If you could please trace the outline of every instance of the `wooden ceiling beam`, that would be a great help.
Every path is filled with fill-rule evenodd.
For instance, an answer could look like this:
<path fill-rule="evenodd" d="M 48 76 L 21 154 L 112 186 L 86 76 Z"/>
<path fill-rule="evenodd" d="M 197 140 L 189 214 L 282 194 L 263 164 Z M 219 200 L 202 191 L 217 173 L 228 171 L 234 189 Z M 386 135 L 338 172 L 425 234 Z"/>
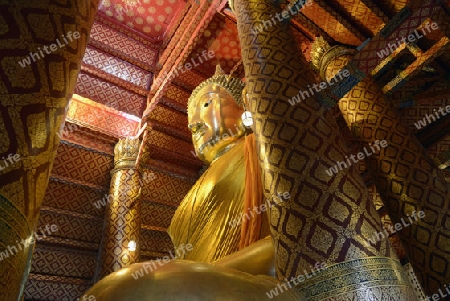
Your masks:
<path fill-rule="evenodd" d="M 422 24 L 429 16 L 422 13 L 424 11 L 432 11 L 441 7 L 436 2 L 432 1 L 419 4 L 424 1 L 414 0 L 409 3 L 407 7 L 406 7 L 396 15 L 396 18 L 391 19 L 377 35 L 370 40 L 355 56 L 352 60 L 358 69 L 366 74 L 370 74 L 372 70 L 378 66 L 384 58 L 380 58 L 377 54 L 388 46 L 389 43 L 396 44 L 398 39 L 401 39 L 407 32 L 408 34 L 417 28 L 417 24 Z"/>
<path fill-rule="evenodd" d="M 155 231 L 167 233 L 167 228 L 160 227 L 156 226 L 147 225 L 143 224 L 141 224 L 141 229 L 143 229 L 151 231 Z"/>
<path fill-rule="evenodd" d="M 149 107 L 146 111 L 151 110 L 151 104 L 157 102 L 163 95 L 171 81 L 169 78 L 172 73 L 187 59 L 199 38 L 203 33 L 209 23 L 217 12 L 217 8 L 221 5 L 220 0 L 213 0 L 211 4 L 209 1 L 203 1 L 199 6 L 195 5 L 191 7 L 185 19 L 178 28 L 179 32 L 176 32 L 165 51 L 161 54 L 157 67 L 162 68 L 155 79 L 153 83 L 161 83 L 157 85 L 153 84 L 150 90 L 149 98 L 152 97 Z"/>
<path fill-rule="evenodd" d="M 181 166 L 173 164 L 174 163 L 164 162 L 157 160 L 149 159 L 148 161 L 144 161 L 141 166 L 142 168 L 155 169 L 169 175 L 183 180 L 190 183 L 194 184 L 198 177 L 198 172 L 194 172 L 191 170 L 187 170 Z"/>
<path fill-rule="evenodd" d="M 323 29 L 318 26 L 311 20 L 299 11 L 294 17 L 291 21 L 296 27 L 305 32 L 311 33 L 309 35 L 313 37 L 314 38 L 320 36 L 322 36 L 329 44 L 334 45 L 335 43 L 334 39 L 330 36 Z"/>
<path fill-rule="evenodd" d="M 148 94 L 148 90 L 129 81 L 118 77 L 115 75 L 99 69 L 93 66 L 82 63 L 81 70 L 95 77 L 113 84 L 118 87 L 122 88 L 133 93 L 143 96 L 145 96 Z"/>
<path fill-rule="evenodd" d="M 72 217 L 76 219 L 86 219 L 99 221 L 103 221 L 103 217 L 101 216 L 94 215 L 90 214 L 84 214 L 73 211 L 60 209 L 47 206 L 42 206 L 40 211 L 48 212 L 60 215 L 66 215 Z"/>
<path fill-rule="evenodd" d="M 84 286 L 89 287 L 93 284 L 93 280 L 87 280 L 79 278 L 71 277 L 59 276 L 47 275 L 35 273 L 30 273 L 28 277 L 28 280 L 37 281 L 42 281 L 54 283 L 63 283 L 76 285 L 80 285 Z"/>
<path fill-rule="evenodd" d="M 91 189 L 104 193 L 108 193 L 109 189 L 109 186 L 108 188 L 97 185 L 90 183 L 84 182 L 77 180 L 52 173 L 49 180 L 65 184 L 79 186 L 84 188 Z"/>
<path fill-rule="evenodd" d="M 426 66 L 432 62 L 439 56 L 445 52 L 450 46 L 450 39 L 445 36 L 442 38 L 428 50 L 424 54 L 419 54 L 416 61 L 411 64 L 404 70 L 382 88 L 383 93 L 390 93 L 399 87 L 404 85 L 410 79 L 416 75 Z"/>
<path fill-rule="evenodd" d="M 83 250 L 89 251 L 98 252 L 99 248 L 99 243 L 95 243 L 76 240 L 72 239 L 56 237 L 57 236 L 45 236 L 47 237 L 42 237 L 37 241 L 37 245 L 47 245 L 58 246 L 63 248 L 67 250 L 74 251 L 78 249 Z"/>
<path fill-rule="evenodd" d="M 391 14 L 387 15 L 389 14 L 387 12 L 382 10 L 382 6 L 377 3 L 377 1 L 373 0 L 360 0 L 365 6 L 381 20 L 385 23 L 386 23 L 394 16 Z"/>
<path fill-rule="evenodd" d="M 356 26 L 351 21 L 345 17 L 344 17 L 343 13 L 337 6 L 333 7 L 328 3 L 323 0 L 315 0 L 313 1 L 317 4 L 338 21 L 361 41 L 365 41 L 366 39 L 370 37 L 370 36 L 366 34 L 366 35 L 362 33 L 360 29 Z"/>
<path fill-rule="evenodd" d="M 166 49 L 172 41 L 179 28 L 183 25 L 186 20 L 186 19 L 190 19 L 189 15 L 192 5 L 189 1 L 184 0 L 186 3 L 183 9 L 183 10 L 168 31 L 165 36 L 162 45 L 162 49 L 160 50 Z M 161 67 L 163 63 L 163 61 L 159 60 L 158 63 L 161 63 Z"/>
<path fill-rule="evenodd" d="M 148 96 L 147 107 L 142 116 L 141 125 L 145 124 L 150 114 L 158 105 L 165 94 L 171 83 L 171 78 L 177 70 L 177 68 L 183 64 L 189 56 L 197 43 L 200 37 L 206 29 L 213 18 L 217 13 L 217 9 L 222 5 L 224 0 L 205 0 L 199 5 L 198 9 L 192 8 L 193 13 L 189 13 L 192 18 L 189 22 L 189 27 L 185 30 L 179 26 L 180 34 L 180 38 L 175 34 L 177 38 L 172 40 L 169 45 L 173 42 L 173 52 L 169 49 L 163 53 L 162 61 L 164 61 L 164 65 L 153 83 Z M 143 142 L 140 148 L 137 162 L 138 166 L 143 155 L 146 136 L 146 131 L 144 131 Z"/>
<path fill-rule="evenodd" d="M 192 21 L 195 16 L 196 12 L 199 8 L 191 3 L 187 3 L 182 13 L 183 18 L 181 22 L 172 35 L 170 41 L 165 41 L 166 47 L 160 55 L 157 63 L 157 67 L 162 68 L 170 58 L 173 52 L 177 52 L 177 46 L 186 33 L 193 25 Z"/>

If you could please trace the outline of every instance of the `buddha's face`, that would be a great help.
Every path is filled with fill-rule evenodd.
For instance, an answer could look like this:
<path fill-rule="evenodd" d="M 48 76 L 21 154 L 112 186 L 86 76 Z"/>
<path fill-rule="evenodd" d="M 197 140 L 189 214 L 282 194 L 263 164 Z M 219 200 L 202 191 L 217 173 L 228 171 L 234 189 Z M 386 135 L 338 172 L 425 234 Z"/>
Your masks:
<path fill-rule="evenodd" d="M 193 143 L 198 158 L 207 163 L 211 163 L 220 153 L 226 147 L 244 135 L 244 127 L 242 124 L 241 116 L 243 112 L 242 108 L 238 106 L 236 102 L 230 93 L 222 87 L 216 84 L 211 84 L 203 88 L 198 92 L 194 102 L 191 104 L 193 113 L 188 116 L 189 128 L 191 130 Z"/>

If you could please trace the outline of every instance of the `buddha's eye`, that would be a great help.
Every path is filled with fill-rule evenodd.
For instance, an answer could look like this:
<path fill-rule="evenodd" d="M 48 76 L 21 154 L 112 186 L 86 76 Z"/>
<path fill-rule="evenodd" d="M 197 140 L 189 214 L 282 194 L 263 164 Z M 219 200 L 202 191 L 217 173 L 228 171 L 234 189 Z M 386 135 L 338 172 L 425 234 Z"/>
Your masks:
<path fill-rule="evenodd" d="M 205 102 L 204 107 L 208 107 L 209 105 L 212 101 L 212 99 L 211 99 L 206 103 Z"/>

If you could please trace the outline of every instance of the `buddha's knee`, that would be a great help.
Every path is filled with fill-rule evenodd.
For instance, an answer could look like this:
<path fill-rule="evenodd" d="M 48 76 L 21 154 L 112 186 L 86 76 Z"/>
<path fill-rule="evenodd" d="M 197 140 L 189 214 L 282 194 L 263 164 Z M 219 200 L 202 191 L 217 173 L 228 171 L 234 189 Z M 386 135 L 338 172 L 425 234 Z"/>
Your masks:
<path fill-rule="evenodd" d="M 109 275 L 93 286 L 80 300 L 115 301 L 168 300 L 166 301 L 187 300 L 205 301 L 216 300 L 270 300 L 269 295 L 275 297 L 271 291 L 277 287 L 277 282 L 267 277 L 255 276 L 235 270 L 212 266 L 208 264 L 182 260 L 174 260 L 161 265 L 154 261 L 149 261 L 132 265 Z M 276 300 L 299 300 L 290 290 L 278 294 Z"/>

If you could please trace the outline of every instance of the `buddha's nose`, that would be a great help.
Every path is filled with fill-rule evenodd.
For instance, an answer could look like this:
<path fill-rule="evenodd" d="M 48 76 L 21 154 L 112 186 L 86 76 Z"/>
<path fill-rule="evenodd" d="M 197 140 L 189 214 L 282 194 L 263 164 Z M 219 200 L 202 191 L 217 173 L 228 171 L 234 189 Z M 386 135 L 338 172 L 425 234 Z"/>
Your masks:
<path fill-rule="evenodd" d="M 203 128 L 204 128 L 205 124 L 203 121 L 199 121 L 199 122 L 192 123 L 188 125 L 188 127 L 193 134 L 197 133 L 197 132 Z"/>

